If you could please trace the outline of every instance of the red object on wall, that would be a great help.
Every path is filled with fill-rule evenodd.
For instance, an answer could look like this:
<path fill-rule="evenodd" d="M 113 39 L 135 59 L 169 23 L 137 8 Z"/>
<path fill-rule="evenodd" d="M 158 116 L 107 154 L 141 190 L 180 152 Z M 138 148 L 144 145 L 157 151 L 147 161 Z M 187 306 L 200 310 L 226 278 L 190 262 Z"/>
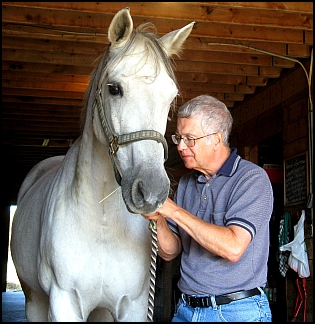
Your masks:
<path fill-rule="evenodd" d="M 264 169 L 267 173 L 272 184 L 273 183 L 284 183 L 284 176 L 283 167 L 282 165 L 272 164 L 264 164 L 263 167 Z"/>

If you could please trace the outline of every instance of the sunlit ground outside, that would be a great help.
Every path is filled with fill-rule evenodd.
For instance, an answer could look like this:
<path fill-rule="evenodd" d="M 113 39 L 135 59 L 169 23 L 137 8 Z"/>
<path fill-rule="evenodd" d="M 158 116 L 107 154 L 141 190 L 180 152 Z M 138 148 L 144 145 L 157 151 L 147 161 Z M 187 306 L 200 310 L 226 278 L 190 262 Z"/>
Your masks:
<path fill-rule="evenodd" d="M 7 273 L 7 282 L 6 291 L 14 291 L 21 290 L 20 282 L 19 282 L 14 265 L 12 259 L 10 246 L 9 244 L 8 254 Z M 16 206 L 11 206 L 10 209 L 10 218 L 9 237 L 9 243 L 11 239 L 12 222 L 16 208 Z"/>

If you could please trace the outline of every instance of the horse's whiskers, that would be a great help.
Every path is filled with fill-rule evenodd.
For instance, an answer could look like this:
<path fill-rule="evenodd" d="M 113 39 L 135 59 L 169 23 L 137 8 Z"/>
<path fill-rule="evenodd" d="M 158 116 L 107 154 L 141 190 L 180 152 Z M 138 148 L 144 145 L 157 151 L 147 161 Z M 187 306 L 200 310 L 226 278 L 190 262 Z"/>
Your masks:
<path fill-rule="evenodd" d="M 118 187 L 108 195 L 105 197 L 100 201 L 98 202 L 100 203 L 107 199 L 109 197 L 119 189 L 122 188 L 120 186 Z"/>

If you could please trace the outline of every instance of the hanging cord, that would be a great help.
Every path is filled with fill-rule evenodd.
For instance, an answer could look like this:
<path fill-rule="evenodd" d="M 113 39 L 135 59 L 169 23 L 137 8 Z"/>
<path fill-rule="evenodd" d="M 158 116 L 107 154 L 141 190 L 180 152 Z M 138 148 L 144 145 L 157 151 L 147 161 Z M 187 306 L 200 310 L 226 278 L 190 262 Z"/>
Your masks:
<path fill-rule="evenodd" d="M 151 220 L 149 224 L 149 228 L 151 231 L 152 242 L 151 251 L 150 273 L 150 283 L 149 294 L 148 305 L 147 322 L 153 322 L 154 306 L 155 287 L 156 273 L 156 264 L 158 248 L 157 239 L 157 224 L 156 220 Z"/>

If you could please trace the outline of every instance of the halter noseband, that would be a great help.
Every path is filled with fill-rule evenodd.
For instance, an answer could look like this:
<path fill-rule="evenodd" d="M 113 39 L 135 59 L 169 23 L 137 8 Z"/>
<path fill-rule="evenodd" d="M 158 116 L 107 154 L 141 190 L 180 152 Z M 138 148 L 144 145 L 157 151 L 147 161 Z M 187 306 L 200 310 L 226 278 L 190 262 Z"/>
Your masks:
<path fill-rule="evenodd" d="M 154 130 L 145 130 L 133 132 L 126 134 L 114 136 L 113 132 L 111 130 L 108 122 L 105 115 L 105 110 L 103 106 L 102 98 L 101 93 L 101 87 L 97 87 L 96 96 L 93 106 L 93 112 L 96 104 L 97 106 L 101 122 L 105 133 L 108 139 L 109 143 L 109 154 L 114 168 L 115 176 L 117 183 L 121 186 L 121 176 L 117 168 L 116 162 L 114 158 L 118 150 L 121 145 L 125 145 L 134 142 L 144 140 L 154 140 L 163 145 L 164 149 L 164 163 L 168 157 L 168 148 L 166 140 L 162 134 Z"/>

